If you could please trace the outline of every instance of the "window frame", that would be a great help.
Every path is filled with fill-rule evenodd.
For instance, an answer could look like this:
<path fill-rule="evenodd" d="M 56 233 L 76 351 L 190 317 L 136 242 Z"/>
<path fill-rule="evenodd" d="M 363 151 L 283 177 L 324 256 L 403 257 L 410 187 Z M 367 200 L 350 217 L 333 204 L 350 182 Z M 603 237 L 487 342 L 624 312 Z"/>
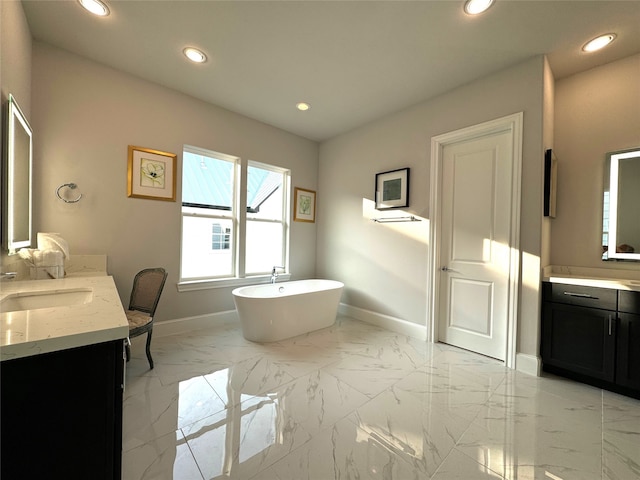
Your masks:
<path fill-rule="evenodd" d="M 291 175 L 290 170 L 256 161 L 248 160 L 244 175 L 248 174 L 249 167 L 257 168 L 274 172 L 282 175 L 282 202 L 280 219 L 258 218 L 252 218 L 248 216 L 248 209 L 246 205 L 240 208 L 240 217 L 245 219 L 241 222 L 242 229 L 242 238 L 245 245 L 243 260 L 246 260 L 246 237 L 248 222 L 282 224 L 282 248 L 281 257 L 284 261 L 282 266 L 285 267 L 285 275 L 289 274 L 288 267 L 289 259 L 288 255 L 289 251 L 290 221 L 288 215 L 291 195 L 290 180 Z M 271 271 L 257 272 L 253 272 L 247 276 L 246 271 L 246 266 L 243 265 L 244 278 L 248 276 L 251 278 L 258 276 L 271 275 Z M 246 178 L 243 197 L 246 204 Z"/>
<path fill-rule="evenodd" d="M 188 145 L 183 145 L 183 151 L 212 158 L 234 162 L 233 173 L 232 204 L 228 215 L 217 213 L 208 214 L 200 211 L 185 212 L 184 207 L 205 210 L 207 206 L 181 203 L 180 278 L 178 285 L 178 292 L 262 283 L 269 280 L 272 271 L 246 274 L 246 235 L 248 222 L 278 223 L 282 225 L 282 258 L 284 262 L 285 272 L 278 274 L 281 279 L 286 280 L 290 279 L 289 262 L 291 221 L 290 217 L 291 185 L 291 170 L 277 166 Z M 186 278 L 182 277 L 183 220 L 185 216 L 216 219 L 231 221 L 232 226 L 230 246 L 232 258 L 232 274 L 223 276 L 191 277 Z M 249 218 L 247 214 L 247 182 L 249 166 L 272 171 L 282 175 L 282 211 L 281 220 L 269 219 Z M 220 208 L 215 211 L 220 212 Z"/>

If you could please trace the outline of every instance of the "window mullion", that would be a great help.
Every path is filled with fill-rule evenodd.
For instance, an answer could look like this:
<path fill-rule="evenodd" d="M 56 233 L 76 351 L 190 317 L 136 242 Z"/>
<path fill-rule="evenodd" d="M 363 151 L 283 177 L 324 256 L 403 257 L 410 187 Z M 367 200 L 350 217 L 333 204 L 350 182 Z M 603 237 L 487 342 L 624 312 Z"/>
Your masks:
<path fill-rule="evenodd" d="M 213 219 L 228 220 L 233 220 L 233 216 L 227 215 L 206 214 L 202 214 L 193 212 L 184 212 L 183 210 L 182 215 L 184 217 L 207 218 Z"/>
<path fill-rule="evenodd" d="M 291 198 L 291 177 L 290 173 L 283 173 L 283 197 L 282 206 L 283 210 L 282 215 L 283 241 L 282 250 L 282 258 L 285 260 L 283 265 L 285 268 L 286 272 L 290 272 L 289 267 L 290 230 Z"/>
<path fill-rule="evenodd" d="M 282 224 L 283 222 L 282 220 L 276 219 L 270 219 L 254 218 L 246 217 L 246 222 L 267 223 Z"/>
<path fill-rule="evenodd" d="M 247 169 L 248 161 L 240 158 L 236 164 L 236 177 L 237 179 L 235 183 L 236 189 L 234 197 L 235 204 L 236 234 L 235 250 L 236 268 L 236 277 L 245 278 L 246 227 L 246 221 L 247 215 L 246 211 L 247 207 L 246 191 L 247 187 Z"/>

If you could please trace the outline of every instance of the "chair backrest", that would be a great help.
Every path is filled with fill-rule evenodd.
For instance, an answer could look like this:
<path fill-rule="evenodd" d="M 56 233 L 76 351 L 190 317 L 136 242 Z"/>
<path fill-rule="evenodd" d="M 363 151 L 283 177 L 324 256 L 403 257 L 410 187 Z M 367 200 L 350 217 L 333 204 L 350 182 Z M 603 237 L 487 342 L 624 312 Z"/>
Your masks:
<path fill-rule="evenodd" d="M 129 305 L 129 310 L 136 310 L 147 313 L 153 318 L 168 274 L 163 268 L 149 268 L 144 269 L 137 273 L 134 279 Z"/>

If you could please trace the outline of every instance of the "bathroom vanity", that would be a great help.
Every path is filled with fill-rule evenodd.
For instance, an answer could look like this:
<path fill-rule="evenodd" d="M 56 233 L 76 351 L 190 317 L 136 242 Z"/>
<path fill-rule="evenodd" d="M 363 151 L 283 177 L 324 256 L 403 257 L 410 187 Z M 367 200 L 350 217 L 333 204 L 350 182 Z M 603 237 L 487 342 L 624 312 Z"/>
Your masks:
<path fill-rule="evenodd" d="M 0 478 L 10 478 L 121 479 L 122 423 L 122 410 L 124 379 L 124 340 L 128 334 L 128 324 L 112 277 L 106 275 L 48 280 L 23 281 L 3 283 L 0 295 L 1 329 L 0 359 L 1 387 L 0 392 L 1 444 Z"/>
<path fill-rule="evenodd" d="M 560 375 L 640 399 L 640 281 L 551 275 L 545 276 L 542 288 L 542 322 L 541 353 L 544 371 Z"/>

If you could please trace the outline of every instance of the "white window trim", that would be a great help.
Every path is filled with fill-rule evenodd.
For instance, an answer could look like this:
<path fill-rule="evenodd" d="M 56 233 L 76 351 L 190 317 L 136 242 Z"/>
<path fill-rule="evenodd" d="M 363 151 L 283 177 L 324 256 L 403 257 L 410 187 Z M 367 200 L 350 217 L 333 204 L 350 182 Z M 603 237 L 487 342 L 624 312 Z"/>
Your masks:
<path fill-rule="evenodd" d="M 267 275 L 261 275 L 238 278 L 225 278 L 215 279 L 211 278 L 195 280 L 185 280 L 177 283 L 177 288 L 178 292 L 182 292 L 233 287 L 262 284 L 266 284 L 270 283 L 271 274 Z M 291 280 L 291 273 L 278 273 L 278 283 Z"/>
<path fill-rule="evenodd" d="M 212 215 L 180 212 L 182 216 L 206 217 L 232 220 L 235 234 L 238 240 L 233 242 L 231 246 L 232 252 L 235 262 L 231 276 L 188 279 L 180 279 L 176 285 L 179 292 L 235 287 L 258 284 L 268 284 L 271 279 L 271 273 L 265 274 L 253 274 L 241 276 L 239 272 L 245 272 L 245 255 L 239 255 L 238 252 L 246 252 L 246 228 L 247 222 L 262 222 L 283 223 L 283 253 L 285 272 L 277 274 L 280 281 L 287 281 L 291 279 L 291 274 L 289 270 L 290 233 L 291 227 L 289 214 L 291 197 L 291 171 L 288 169 L 222 153 L 185 145 L 182 149 L 192 153 L 206 155 L 214 153 L 217 158 L 234 162 L 236 185 L 234 189 L 233 208 L 234 215 Z M 247 218 L 246 204 L 247 175 L 249 166 L 266 169 L 283 174 L 283 205 L 282 220 Z"/>

